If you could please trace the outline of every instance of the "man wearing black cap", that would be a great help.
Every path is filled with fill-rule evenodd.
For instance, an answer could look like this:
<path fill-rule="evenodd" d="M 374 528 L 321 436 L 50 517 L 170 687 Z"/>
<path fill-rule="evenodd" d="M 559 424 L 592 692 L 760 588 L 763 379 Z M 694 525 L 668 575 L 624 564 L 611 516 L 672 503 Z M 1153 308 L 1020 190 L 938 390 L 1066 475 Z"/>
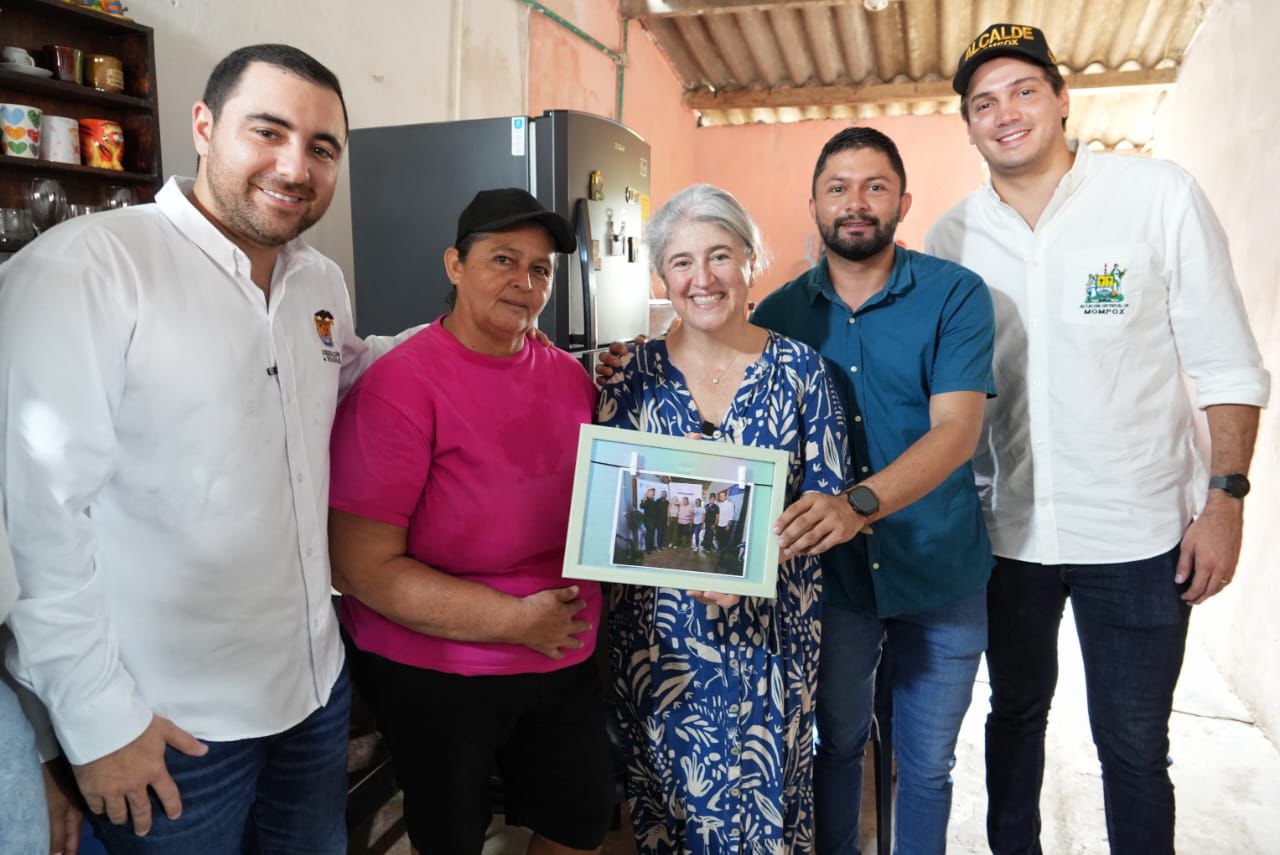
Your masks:
<path fill-rule="evenodd" d="M 954 80 L 970 139 L 990 167 L 991 180 L 938 220 L 927 238 L 928 251 L 978 271 L 996 296 L 995 372 L 1001 395 L 989 402 L 975 466 L 997 564 L 988 588 L 989 650 L 992 708 L 987 723 L 988 839 L 995 853 L 1038 853 L 1045 727 L 1057 676 L 1057 636 L 1065 601 L 1070 597 L 1084 661 L 1091 727 L 1102 768 L 1108 831 L 1112 852 L 1173 852 L 1174 800 L 1166 762 L 1172 693 L 1180 671 L 1190 608 L 1221 591 L 1234 575 L 1259 408 L 1267 402 L 1270 384 L 1245 316 L 1222 231 L 1205 196 L 1187 173 L 1165 161 L 1093 153 L 1064 134 L 1070 96 L 1043 33 L 1031 25 L 996 24 L 964 50 Z M 1193 442 L 1193 405 L 1181 375 L 1195 385 L 1194 406 L 1206 412 L 1211 445 L 1208 472 Z"/>

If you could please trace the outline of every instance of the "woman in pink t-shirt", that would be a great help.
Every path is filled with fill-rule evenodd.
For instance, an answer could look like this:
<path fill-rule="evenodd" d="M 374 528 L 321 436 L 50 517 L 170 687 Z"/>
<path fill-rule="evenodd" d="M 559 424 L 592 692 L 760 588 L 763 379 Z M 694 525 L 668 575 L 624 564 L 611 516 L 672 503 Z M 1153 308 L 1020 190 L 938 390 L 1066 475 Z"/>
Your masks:
<path fill-rule="evenodd" d="M 343 626 L 351 641 L 353 674 L 389 747 L 404 794 L 409 839 L 420 852 L 480 852 L 491 812 L 490 771 L 496 766 L 504 779 L 504 809 L 508 823 L 532 827 L 531 853 L 598 852 L 612 812 L 614 785 L 598 677 L 592 658 L 602 603 L 597 583 L 564 584 L 561 574 L 579 426 L 591 422 L 596 390 L 573 357 L 528 337 L 551 292 L 555 254 L 576 248 L 570 225 L 521 189 L 481 191 L 459 218 L 456 245 L 445 252 L 445 268 L 455 288 L 454 310 L 374 363 L 341 403 L 333 429 L 330 540 L 334 585 L 344 593 Z"/>

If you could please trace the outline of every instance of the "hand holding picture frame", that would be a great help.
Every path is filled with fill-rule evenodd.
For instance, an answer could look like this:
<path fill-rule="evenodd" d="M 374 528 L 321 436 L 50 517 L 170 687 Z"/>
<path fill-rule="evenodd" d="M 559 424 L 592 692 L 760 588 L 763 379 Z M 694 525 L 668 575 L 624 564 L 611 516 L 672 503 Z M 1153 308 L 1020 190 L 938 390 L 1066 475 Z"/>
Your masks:
<path fill-rule="evenodd" d="M 571 578 L 771 598 L 775 596 L 779 546 L 772 528 L 785 503 L 788 456 L 784 451 L 587 425 L 581 428 L 563 576 Z"/>

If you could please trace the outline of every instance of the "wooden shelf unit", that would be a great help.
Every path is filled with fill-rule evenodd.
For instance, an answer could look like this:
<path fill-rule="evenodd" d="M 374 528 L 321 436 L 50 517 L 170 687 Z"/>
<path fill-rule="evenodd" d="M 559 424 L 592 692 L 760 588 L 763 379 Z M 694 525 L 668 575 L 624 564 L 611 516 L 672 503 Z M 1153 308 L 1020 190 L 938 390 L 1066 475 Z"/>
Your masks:
<path fill-rule="evenodd" d="M 49 44 L 68 45 L 82 50 L 86 56 L 95 53 L 115 56 L 123 62 L 126 89 L 123 93 L 101 92 L 89 86 L 23 74 L 0 67 L 0 103 L 28 105 L 40 109 L 45 115 L 105 119 L 119 123 L 124 133 L 124 171 L 0 155 L 0 207 L 25 207 L 29 182 L 40 174 L 59 179 L 70 203 L 101 205 L 108 187 L 130 184 L 139 203 L 151 200 L 163 182 L 153 29 L 118 16 L 111 16 L 59 0 L 0 0 L 0 44 L 25 48 L 39 64 L 43 63 L 42 46 Z"/>

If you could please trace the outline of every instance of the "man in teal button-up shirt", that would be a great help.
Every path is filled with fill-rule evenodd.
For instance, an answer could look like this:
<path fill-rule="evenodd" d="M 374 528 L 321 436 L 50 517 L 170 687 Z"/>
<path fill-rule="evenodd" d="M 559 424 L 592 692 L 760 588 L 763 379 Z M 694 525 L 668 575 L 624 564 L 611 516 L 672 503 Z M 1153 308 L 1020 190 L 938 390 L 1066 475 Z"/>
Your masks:
<path fill-rule="evenodd" d="M 873 129 L 855 126 L 839 133 L 824 146 L 815 171 L 810 208 L 828 251 L 822 262 L 762 301 L 752 321 L 815 347 L 829 362 L 848 415 L 854 468 L 859 481 L 850 498 L 874 529 L 823 555 L 825 584 L 822 647 L 817 708 L 819 745 L 815 774 L 818 852 L 857 852 L 863 756 L 869 732 L 875 673 L 885 639 L 893 646 L 891 678 L 899 768 L 896 849 L 916 853 L 944 852 L 956 739 L 986 640 L 985 586 L 994 563 L 969 461 L 978 443 L 985 399 L 995 393 L 991 364 L 994 339 L 993 302 L 981 278 L 961 266 L 895 246 L 895 226 L 911 207 L 904 167 L 893 141 Z M 789 542 L 788 514 L 783 517 L 782 545 L 800 551 L 806 544 Z"/>

